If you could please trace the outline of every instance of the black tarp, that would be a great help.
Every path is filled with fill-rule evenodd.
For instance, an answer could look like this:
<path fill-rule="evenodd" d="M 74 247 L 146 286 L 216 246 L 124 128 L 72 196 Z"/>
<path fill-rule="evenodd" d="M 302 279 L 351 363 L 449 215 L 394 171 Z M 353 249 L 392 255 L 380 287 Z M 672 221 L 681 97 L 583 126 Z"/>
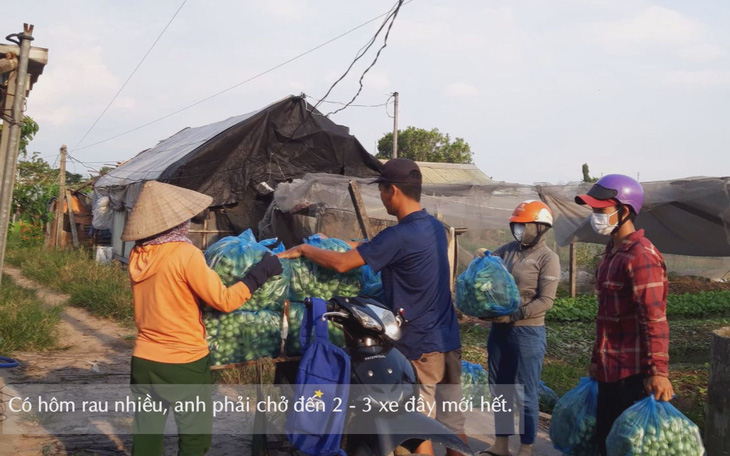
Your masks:
<path fill-rule="evenodd" d="M 281 182 L 286 182 L 309 173 L 324 173 L 366 178 L 377 175 L 382 166 L 349 132 L 348 128 L 335 123 L 318 112 L 301 96 L 291 96 L 258 111 L 201 127 L 187 128 L 138 155 L 100 179 L 95 185 L 96 201 L 107 196 L 109 207 L 114 210 L 132 210 L 143 181 L 156 180 L 180 186 L 213 196 L 213 207 L 224 207 L 233 229 L 239 230 L 257 225 L 273 196 L 266 187 L 275 188 Z M 94 218 L 97 228 L 109 228 L 102 218 Z"/>

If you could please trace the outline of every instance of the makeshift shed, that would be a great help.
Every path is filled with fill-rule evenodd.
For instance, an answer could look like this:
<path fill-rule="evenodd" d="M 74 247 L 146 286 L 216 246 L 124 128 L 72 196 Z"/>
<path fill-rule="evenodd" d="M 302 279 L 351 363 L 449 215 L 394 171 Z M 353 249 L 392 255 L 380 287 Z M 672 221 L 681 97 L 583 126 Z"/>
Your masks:
<path fill-rule="evenodd" d="M 91 197 L 84 193 L 76 191 L 70 191 L 71 199 L 71 211 L 69 211 L 68 202 L 65 198 L 62 210 L 63 218 L 62 228 L 63 232 L 60 237 L 60 246 L 72 245 L 73 234 L 71 229 L 76 229 L 76 235 L 78 240 L 81 244 L 90 242 L 92 238 L 92 222 Z M 46 232 L 50 239 L 56 240 L 56 223 L 48 223 L 46 226 Z M 58 198 L 53 198 L 48 205 L 48 210 L 49 214 L 55 214 Z M 70 212 L 73 212 L 74 228 L 72 228 L 71 221 Z"/>
<path fill-rule="evenodd" d="M 313 172 L 344 175 L 363 178 L 377 176 L 382 164 L 365 150 L 345 126 L 338 125 L 322 115 L 306 102 L 304 96 L 290 96 L 260 110 L 201 127 L 187 128 L 139 154 L 101 178 L 94 186 L 94 227 L 112 230 L 112 244 L 116 256 L 126 257 L 133 243 L 123 244 L 120 238 L 128 213 L 133 207 L 143 183 L 149 180 L 157 180 L 208 194 L 214 198 L 210 212 L 194 219 L 191 236 L 196 245 L 203 248 L 223 236 L 251 228 L 255 230 L 273 198 L 273 190 L 280 184 Z"/>

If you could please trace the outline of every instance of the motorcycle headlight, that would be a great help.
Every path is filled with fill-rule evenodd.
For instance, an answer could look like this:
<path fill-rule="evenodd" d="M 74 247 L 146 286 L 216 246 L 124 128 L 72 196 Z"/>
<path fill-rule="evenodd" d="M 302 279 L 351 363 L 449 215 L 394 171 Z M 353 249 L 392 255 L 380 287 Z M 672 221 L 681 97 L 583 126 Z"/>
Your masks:
<path fill-rule="evenodd" d="M 396 341 L 400 339 L 401 335 L 401 329 L 393 313 L 385 309 L 376 306 L 368 305 L 369 308 L 378 315 L 384 327 L 384 334 L 390 341 Z"/>
<path fill-rule="evenodd" d="M 375 319 L 366 313 L 357 308 L 358 307 L 353 306 L 352 308 L 354 313 L 361 323 L 363 327 L 367 329 L 371 329 L 377 331 L 383 331 L 383 326 Z"/>

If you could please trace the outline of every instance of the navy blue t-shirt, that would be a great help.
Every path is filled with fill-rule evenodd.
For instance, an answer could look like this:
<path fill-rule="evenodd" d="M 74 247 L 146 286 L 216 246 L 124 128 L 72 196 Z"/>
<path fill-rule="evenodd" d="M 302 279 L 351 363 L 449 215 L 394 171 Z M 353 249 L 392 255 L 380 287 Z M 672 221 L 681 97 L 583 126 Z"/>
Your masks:
<path fill-rule="evenodd" d="M 360 245 L 358 250 L 365 262 L 376 272 L 381 271 L 385 302 L 395 313 L 403 307 L 405 317 L 408 321 L 402 328 L 402 336 L 396 347 L 409 359 L 417 359 L 424 353 L 453 351 L 461 347 L 458 323 L 452 302 L 450 288 L 450 270 L 447 252 L 447 240 L 443 224 L 423 210 L 408 215 L 395 226 L 386 228 L 370 241 Z"/>

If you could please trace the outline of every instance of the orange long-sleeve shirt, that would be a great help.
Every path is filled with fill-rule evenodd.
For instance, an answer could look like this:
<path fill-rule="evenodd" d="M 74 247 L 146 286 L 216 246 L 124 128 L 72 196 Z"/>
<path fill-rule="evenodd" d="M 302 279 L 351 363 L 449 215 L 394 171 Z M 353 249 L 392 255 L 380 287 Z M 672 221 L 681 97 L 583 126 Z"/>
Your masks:
<path fill-rule="evenodd" d="M 171 242 L 158 245 L 136 246 L 130 254 L 129 270 L 134 300 L 135 321 L 138 331 L 133 356 L 163 363 L 186 363 L 195 361 L 208 354 L 205 326 L 202 321 L 201 304 L 205 303 L 224 312 L 230 312 L 238 308 L 252 296 L 249 290 L 242 281 L 226 288 L 216 273 L 207 266 L 203 253 L 193 245 L 183 242 Z"/>

